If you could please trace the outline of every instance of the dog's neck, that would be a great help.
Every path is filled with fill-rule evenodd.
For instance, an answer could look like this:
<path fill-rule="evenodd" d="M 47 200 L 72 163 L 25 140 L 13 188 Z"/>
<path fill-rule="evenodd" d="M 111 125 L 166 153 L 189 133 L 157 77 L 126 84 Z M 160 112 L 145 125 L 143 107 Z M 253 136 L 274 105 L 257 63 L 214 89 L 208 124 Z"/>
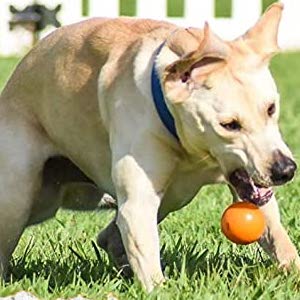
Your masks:
<path fill-rule="evenodd" d="M 158 72 L 157 61 L 157 57 L 160 53 L 164 45 L 164 43 L 162 43 L 155 52 L 154 57 L 151 73 L 151 92 L 154 104 L 161 121 L 171 134 L 179 141 L 179 139 L 176 128 L 174 119 L 167 106 L 163 92 Z"/>
<path fill-rule="evenodd" d="M 156 40 L 148 37 L 143 40 L 141 46 L 141 50 L 136 57 L 134 61 L 134 80 L 137 88 L 146 101 L 144 104 L 148 106 L 158 119 L 160 119 L 160 117 L 155 106 L 151 86 L 151 80 L 153 68 L 157 71 L 155 75 L 157 78 L 161 93 L 163 90 L 161 83 L 160 78 L 166 67 L 176 61 L 179 57 L 164 44 L 167 35 L 158 40 Z M 170 138 L 168 140 L 173 147 L 177 148 L 180 143 L 178 143 L 178 139 L 171 133 L 170 134 L 163 122 L 161 122 L 163 127 L 167 130 L 164 130 Z M 165 98 L 162 98 L 165 104 L 168 111 L 173 115 L 171 106 L 170 108 Z M 160 45 L 165 45 L 161 49 Z"/>

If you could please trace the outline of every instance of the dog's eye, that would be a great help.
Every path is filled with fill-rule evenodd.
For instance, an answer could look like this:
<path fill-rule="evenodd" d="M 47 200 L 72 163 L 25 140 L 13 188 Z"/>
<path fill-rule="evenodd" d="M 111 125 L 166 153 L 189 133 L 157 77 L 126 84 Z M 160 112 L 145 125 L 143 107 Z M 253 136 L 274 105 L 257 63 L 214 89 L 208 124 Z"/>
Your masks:
<path fill-rule="evenodd" d="M 188 81 L 190 78 L 190 72 L 186 71 L 181 77 L 181 81 L 184 83 Z"/>
<path fill-rule="evenodd" d="M 241 126 L 239 122 L 235 120 L 233 120 L 233 121 L 224 123 L 220 123 L 221 126 L 227 130 L 232 131 L 240 131 L 242 127 Z"/>
<path fill-rule="evenodd" d="M 272 103 L 268 108 L 267 112 L 270 117 L 275 113 L 276 109 L 276 107 L 274 103 Z"/>

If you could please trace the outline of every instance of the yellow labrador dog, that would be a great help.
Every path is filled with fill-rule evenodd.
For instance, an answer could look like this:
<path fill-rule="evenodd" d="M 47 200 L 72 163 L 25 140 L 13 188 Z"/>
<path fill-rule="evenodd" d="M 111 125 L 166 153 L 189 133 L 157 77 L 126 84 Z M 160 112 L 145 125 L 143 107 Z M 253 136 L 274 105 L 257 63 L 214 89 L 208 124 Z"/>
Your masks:
<path fill-rule="evenodd" d="M 247 33 L 232 42 L 225 42 L 214 34 L 206 24 L 204 29 L 183 28 L 164 22 L 128 18 L 106 19 L 92 19 L 59 29 L 39 43 L 21 62 L 9 80 L 1 95 L 0 104 L 0 162 L 1 168 L 0 191 L 0 252 L 1 274 L 5 273 L 9 259 L 25 227 L 52 216 L 61 203 L 57 200 L 60 188 L 65 183 L 78 180 L 92 180 L 102 192 L 107 192 L 117 199 L 117 217 L 98 238 L 99 245 L 108 251 L 119 265 L 129 262 L 132 270 L 148 291 L 164 280 L 159 258 L 159 238 L 157 224 L 171 212 L 179 209 L 191 201 L 202 186 L 214 183 L 228 183 L 235 200 L 250 201 L 260 206 L 267 220 L 266 232 L 258 243 L 285 268 L 294 263 L 300 268 L 300 261 L 296 250 L 281 223 L 277 203 L 271 187 L 284 184 L 293 178 L 296 168 L 295 162 L 278 129 L 279 95 L 268 67 L 271 57 L 278 51 L 277 34 L 283 6 L 277 3 L 273 5 Z"/>

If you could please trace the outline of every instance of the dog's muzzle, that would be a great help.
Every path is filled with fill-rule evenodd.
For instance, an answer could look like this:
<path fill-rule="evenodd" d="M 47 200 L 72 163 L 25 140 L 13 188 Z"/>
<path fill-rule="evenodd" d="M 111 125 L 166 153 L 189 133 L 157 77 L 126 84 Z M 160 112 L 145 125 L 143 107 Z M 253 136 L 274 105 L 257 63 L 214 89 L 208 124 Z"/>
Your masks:
<path fill-rule="evenodd" d="M 250 202 L 258 206 L 261 206 L 267 203 L 271 198 L 273 194 L 273 191 L 271 187 L 264 187 L 257 183 L 255 183 L 253 179 L 249 176 L 248 172 L 244 169 L 237 169 L 230 174 L 228 179 L 231 185 L 235 190 L 240 199 L 244 201 Z"/>
<path fill-rule="evenodd" d="M 265 185 L 251 177 L 248 173 L 244 168 L 240 168 L 235 170 L 229 175 L 228 180 L 231 185 L 234 189 L 241 200 L 251 202 L 257 206 L 261 206 L 267 203 L 271 198 L 273 194 L 272 187 L 269 186 L 270 184 Z M 292 159 L 287 156 L 283 155 L 278 149 L 273 154 L 273 163 L 270 168 L 270 172 L 271 186 L 281 185 L 289 181 L 294 177 L 297 167 L 296 163 Z"/>

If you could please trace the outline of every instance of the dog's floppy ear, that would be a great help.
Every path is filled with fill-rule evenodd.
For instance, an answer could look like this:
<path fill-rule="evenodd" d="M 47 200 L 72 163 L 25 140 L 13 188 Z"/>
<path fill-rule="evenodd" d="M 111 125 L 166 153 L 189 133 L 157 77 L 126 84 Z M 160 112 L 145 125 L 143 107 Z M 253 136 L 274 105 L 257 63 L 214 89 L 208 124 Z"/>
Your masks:
<path fill-rule="evenodd" d="M 254 26 L 243 35 L 242 38 L 255 52 L 264 57 L 270 57 L 279 51 L 279 48 L 277 40 L 278 38 L 278 31 L 283 9 L 284 7 L 282 3 L 273 3 L 267 10 Z"/>
<path fill-rule="evenodd" d="M 169 44 L 170 49 L 177 53 L 178 55 L 183 54 L 182 57 L 170 65 L 166 67 L 163 76 L 163 80 L 165 88 L 165 91 L 168 97 L 172 102 L 176 103 L 184 101 L 189 95 L 191 90 L 191 87 L 197 79 L 197 85 L 203 83 L 209 74 L 217 69 L 226 63 L 226 59 L 229 54 L 230 48 L 227 43 L 222 40 L 210 30 L 208 23 L 206 23 L 202 34 L 192 29 L 186 29 L 186 34 L 190 35 L 191 41 L 182 45 L 174 43 L 173 45 Z M 186 53 L 186 49 L 192 49 L 193 51 Z"/>

